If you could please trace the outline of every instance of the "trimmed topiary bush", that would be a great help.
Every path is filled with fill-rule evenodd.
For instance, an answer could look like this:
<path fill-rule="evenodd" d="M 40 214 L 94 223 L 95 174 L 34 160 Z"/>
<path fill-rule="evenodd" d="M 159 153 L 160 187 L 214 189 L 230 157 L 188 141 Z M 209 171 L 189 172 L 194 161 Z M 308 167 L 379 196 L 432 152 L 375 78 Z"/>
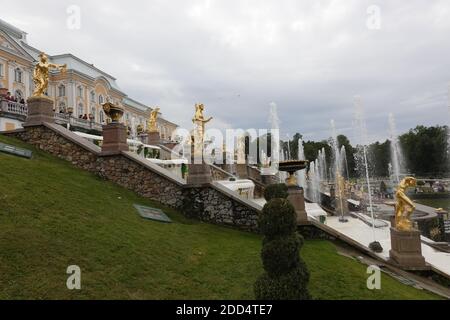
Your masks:
<path fill-rule="evenodd" d="M 288 189 L 286 185 L 287 184 L 274 184 L 267 186 L 264 191 L 264 197 L 268 203 L 271 199 L 280 198 L 284 199 L 288 197 Z"/>
<path fill-rule="evenodd" d="M 275 198 L 265 204 L 262 214 L 259 217 L 259 221 L 258 221 L 260 232 L 268 239 L 278 237 L 283 235 L 286 236 L 291 234 L 295 232 L 296 228 L 296 216 L 295 211 L 289 201 L 285 199 Z"/>
<path fill-rule="evenodd" d="M 265 272 L 258 278 L 254 286 L 255 297 L 259 300 L 298 300 L 311 299 L 307 287 L 309 280 L 309 273 L 305 264 L 300 257 L 299 253 L 300 249 L 303 244 L 303 239 L 296 231 L 296 215 L 295 210 L 287 199 L 272 198 L 264 207 L 259 219 L 259 227 L 264 236 L 261 256 Z"/>
<path fill-rule="evenodd" d="M 270 276 L 266 272 L 258 278 L 255 284 L 255 295 L 257 300 L 307 300 L 311 299 L 307 287 L 309 279 L 309 274 L 305 265 L 302 261 L 300 266 L 293 269 L 289 272 L 275 278 Z"/>

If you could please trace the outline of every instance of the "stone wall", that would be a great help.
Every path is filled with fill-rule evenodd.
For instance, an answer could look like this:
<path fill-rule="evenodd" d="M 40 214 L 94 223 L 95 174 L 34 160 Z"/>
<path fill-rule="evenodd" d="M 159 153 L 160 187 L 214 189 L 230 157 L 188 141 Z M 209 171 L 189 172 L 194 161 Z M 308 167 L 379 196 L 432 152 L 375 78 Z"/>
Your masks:
<path fill-rule="evenodd" d="M 249 231 L 257 231 L 257 221 L 258 213 L 256 209 L 245 205 L 226 195 L 212 187 L 206 188 L 189 188 L 184 191 L 184 203 L 182 209 L 183 213 L 187 216 L 207 222 L 230 226 L 237 226 L 241 229 Z"/>
<path fill-rule="evenodd" d="M 192 188 L 173 177 L 163 169 L 153 164 L 147 163 L 126 152 L 119 154 L 106 156 L 101 154 L 101 149 L 95 145 L 83 139 L 66 129 L 58 125 L 46 123 L 42 126 L 34 126 L 8 133 L 6 135 L 14 136 L 48 153 L 70 162 L 76 167 L 93 173 L 103 178 L 114 182 L 121 186 L 133 191 L 142 196 L 159 202 L 163 204 L 180 210 L 186 215 L 207 222 L 234 227 L 242 230 L 257 231 L 257 219 L 259 210 L 246 202 L 237 195 L 231 194 L 224 190 L 219 190 L 213 185 L 201 188 Z"/>

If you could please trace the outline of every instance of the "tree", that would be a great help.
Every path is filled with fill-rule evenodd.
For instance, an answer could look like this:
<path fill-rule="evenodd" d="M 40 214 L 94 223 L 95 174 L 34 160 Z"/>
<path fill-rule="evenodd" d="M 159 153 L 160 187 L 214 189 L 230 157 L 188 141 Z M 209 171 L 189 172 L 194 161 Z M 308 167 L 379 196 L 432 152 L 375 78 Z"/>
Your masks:
<path fill-rule="evenodd" d="M 449 167 L 447 126 L 434 126 L 430 127 L 418 126 L 417 127 L 404 134 L 399 137 L 408 167 L 411 172 L 419 176 L 440 176 L 448 172 Z"/>
<path fill-rule="evenodd" d="M 270 190 L 274 191 L 266 194 L 268 201 L 264 207 L 262 213 L 259 218 L 259 227 L 262 234 L 264 235 L 261 256 L 265 272 L 258 278 L 254 285 L 255 297 L 259 300 L 298 300 L 311 299 L 307 287 L 309 280 L 309 273 L 305 264 L 299 254 L 300 249 L 303 244 L 303 239 L 296 231 L 296 214 L 294 208 L 287 199 L 275 196 L 286 196 L 280 185 L 278 185 Z"/>

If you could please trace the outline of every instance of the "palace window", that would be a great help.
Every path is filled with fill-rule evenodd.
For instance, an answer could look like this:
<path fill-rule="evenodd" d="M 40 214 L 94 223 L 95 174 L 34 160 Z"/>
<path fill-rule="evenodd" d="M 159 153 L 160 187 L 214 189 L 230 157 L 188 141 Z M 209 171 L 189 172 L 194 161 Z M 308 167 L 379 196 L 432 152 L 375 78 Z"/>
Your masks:
<path fill-rule="evenodd" d="M 79 98 L 83 97 L 83 87 L 82 86 L 78 86 L 77 88 L 78 92 L 78 97 L 81 97 Z"/>
<path fill-rule="evenodd" d="M 81 116 L 79 115 L 83 116 L 84 108 L 83 104 L 81 102 L 78 106 L 78 116 Z"/>
<path fill-rule="evenodd" d="M 22 83 L 22 75 L 23 75 L 22 71 L 18 68 L 16 69 L 15 70 L 15 82 Z"/>
<path fill-rule="evenodd" d="M 0 63 L 0 77 L 3 77 L 4 75 L 4 65 Z"/>
<path fill-rule="evenodd" d="M 58 96 L 60 97 L 64 97 L 66 95 L 65 92 L 65 87 L 62 83 L 58 88 Z"/>
<path fill-rule="evenodd" d="M 20 102 L 23 97 L 23 95 L 21 91 L 20 90 L 16 90 L 15 93 L 15 97 L 18 102 Z"/>
<path fill-rule="evenodd" d="M 98 100 L 98 101 L 101 106 L 104 102 L 104 99 L 102 95 L 99 95 Z"/>
<path fill-rule="evenodd" d="M 104 114 L 102 110 L 100 110 L 99 113 L 99 121 L 100 123 L 104 123 Z"/>
<path fill-rule="evenodd" d="M 91 102 L 95 102 L 95 93 L 96 92 L 92 91 L 90 93 L 90 98 Z"/>

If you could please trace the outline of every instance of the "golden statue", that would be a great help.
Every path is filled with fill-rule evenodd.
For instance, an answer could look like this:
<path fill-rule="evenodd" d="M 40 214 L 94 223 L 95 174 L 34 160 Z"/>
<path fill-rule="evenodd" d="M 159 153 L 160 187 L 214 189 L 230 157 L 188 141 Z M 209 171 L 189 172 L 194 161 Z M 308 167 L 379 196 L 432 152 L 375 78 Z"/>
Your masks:
<path fill-rule="evenodd" d="M 340 199 L 345 199 L 346 197 L 346 182 L 344 177 L 339 173 L 338 172 L 336 179 L 337 177 L 337 186 L 338 192 L 337 197 Z"/>
<path fill-rule="evenodd" d="M 62 72 L 66 72 L 67 64 L 62 65 L 58 65 L 50 63 L 47 55 L 43 52 L 39 54 L 40 61 L 36 65 L 34 69 L 33 76 L 33 80 L 35 84 L 35 89 L 33 93 L 35 97 L 43 96 L 48 87 L 49 73 L 50 69 L 56 69 Z"/>
<path fill-rule="evenodd" d="M 416 207 L 409 197 L 406 196 L 405 192 L 407 188 L 416 186 L 416 179 L 412 177 L 405 177 L 400 183 L 396 191 L 395 220 L 395 228 L 400 231 L 412 231 L 412 223 L 409 218 L 414 211 Z"/>
<path fill-rule="evenodd" d="M 150 116 L 148 122 L 148 132 L 158 132 L 157 125 L 156 126 L 158 114 L 161 108 L 157 107 L 151 111 Z"/>
<path fill-rule="evenodd" d="M 194 142 L 196 146 L 195 151 L 196 149 L 198 153 L 199 152 L 203 150 L 203 145 L 205 129 L 205 124 L 212 120 L 213 118 L 211 117 L 207 119 L 205 119 L 203 113 L 204 109 L 204 105 L 202 104 L 196 104 L 195 106 L 196 110 L 195 114 L 192 120 L 193 122 L 196 126 L 194 130 Z"/>

